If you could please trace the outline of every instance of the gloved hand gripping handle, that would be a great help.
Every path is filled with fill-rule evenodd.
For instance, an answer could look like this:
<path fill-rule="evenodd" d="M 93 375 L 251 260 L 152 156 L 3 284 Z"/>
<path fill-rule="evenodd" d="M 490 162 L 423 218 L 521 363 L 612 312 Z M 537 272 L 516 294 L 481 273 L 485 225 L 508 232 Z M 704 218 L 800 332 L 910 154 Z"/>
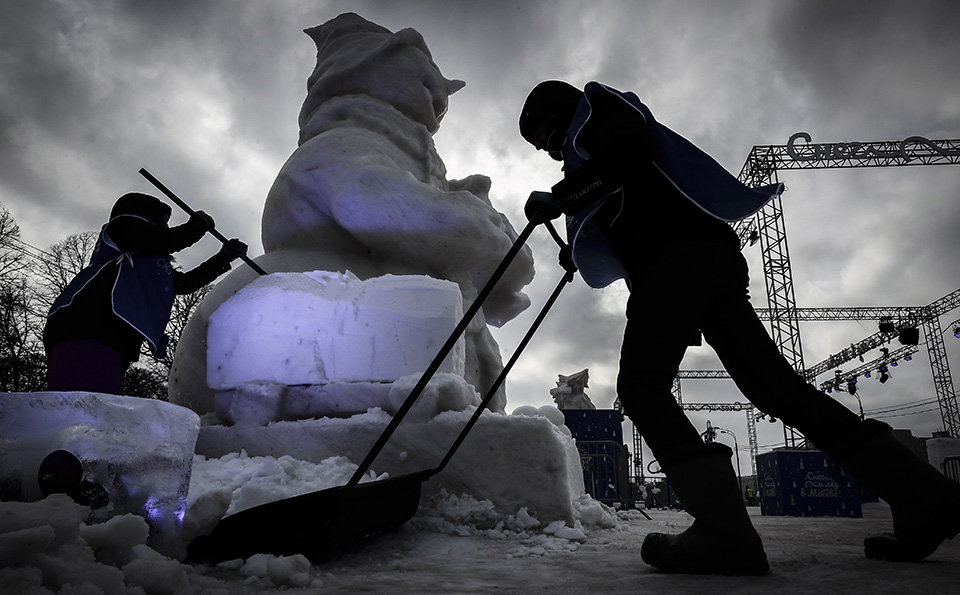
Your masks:
<path fill-rule="evenodd" d="M 172 201 L 189 215 L 193 215 L 195 211 L 149 172 L 144 168 L 140 168 L 139 173 L 156 187 Z M 256 272 L 261 275 L 267 275 L 267 272 L 263 269 L 255 262 L 244 254 L 239 256 L 240 259 Z M 208 231 L 225 246 L 228 246 L 229 240 L 214 228 L 210 227 Z"/>

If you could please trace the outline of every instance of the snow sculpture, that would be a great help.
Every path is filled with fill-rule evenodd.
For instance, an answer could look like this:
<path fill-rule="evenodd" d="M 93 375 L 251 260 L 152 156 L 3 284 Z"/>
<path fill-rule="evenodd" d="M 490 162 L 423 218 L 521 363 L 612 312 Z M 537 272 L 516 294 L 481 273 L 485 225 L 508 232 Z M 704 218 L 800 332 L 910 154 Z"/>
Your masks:
<path fill-rule="evenodd" d="M 363 281 L 351 274 L 316 271 L 307 273 L 276 273 L 259 278 L 225 301 L 209 318 L 207 383 L 215 392 L 216 416 L 231 423 L 264 423 L 275 420 L 361 413 L 375 406 L 393 413 L 392 385 L 405 376 L 421 376 L 463 316 L 459 289 L 455 283 L 418 276 L 384 275 Z M 438 373 L 456 377 L 454 393 L 464 393 L 465 398 L 449 401 L 449 389 L 442 390 L 445 399 L 432 399 L 433 391 L 420 395 L 424 413 L 457 410 L 479 402 L 479 396 L 464 381 L 464 347 L 461 339 L 438 368 Z"/>
<path fill-rule="evenodd" d="M 308 93 L 300 114 L 300 144 L 280 171 L 268 195 L 262 219 L 262 237 L 265 254 L 256 260 L 265 270 L 295 272 L 320 270 L 354 274 L 362 280 L 386 274 L 423 275 L 457 284 L 466 310 L 518 235 L 504 216 L 493 208 L 488 197 L 490 179 L 476 174 L 461 180 L 447 180 L 445 167 L 431 139 L 447 109 L 449 95 L 464 87 L 464 82 L 443 78 L 421 35 L 412 29 L 391 32 L 352 13 L 346 13 L 306 32 L 317 43 L 317 66 L 308 80 Z M 465 335 L 465 381 L 483 395 L 503 366 L 498 348 L 486 324 L 500 326 L 528 307 L 529 299 L 520 291 L 533 277 L 532 255 L 527 249 L 521 253 L 485 303 L 482 312 L 469 326 Z M 170 384 L 170 400 L 203 413 L 215 410 L 213 391 L 207 386 L 206 361 L 207 320 L 221 303 L 253 279 L 255 274 L 243 267 L 234 271 L 207 297 L 183 333 L 176 354 Z M 502 413 L 506 403 L 502 389 L 489 407 Z"/>
<path fill-rule="evenodd" d="M 557 387 L 550 390 L 551 397 L 553 397 L 558 409 L 595 409 L 595 406 L 583 390 L 588 387 L 588 369 L 585 369 L 569 376 L 562 375 L 558 375 Z"/>
<path fill-rule="evenodd" d="M 196 413 L 161 401 L 95 393 L 74 392 L 0 393 L 0 500 L 35 501 L 44 498 L 44 479 L 39 472 L 50 454 L 58 451 L 72 453 L 79 462 L 83 483 L 96 489 L 80 495 L 97 494 L 92 498 L 80 498 L 92 507 L 90 522 L 102 522 L 116 515 L 131 513 L 144 517 L 149 527 L 148 545 L 171 557 L 180 556 L 180 538 L 200 421 Z"/>

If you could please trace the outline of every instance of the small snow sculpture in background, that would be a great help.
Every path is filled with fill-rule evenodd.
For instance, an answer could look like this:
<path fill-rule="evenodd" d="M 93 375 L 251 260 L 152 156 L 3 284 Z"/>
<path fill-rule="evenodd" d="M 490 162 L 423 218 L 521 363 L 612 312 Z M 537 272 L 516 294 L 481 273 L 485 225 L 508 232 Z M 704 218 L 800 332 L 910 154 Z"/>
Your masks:
<path fill-rule="evenodd" d="M 558 375 L 557 387 L 550 390 L 550 393 L 559 409 L 596 409 L 596 407 L 585 393 L 583 389 L 588 388 L 588 379 L 589 377 L 588 368 L 571 375 Z"/>

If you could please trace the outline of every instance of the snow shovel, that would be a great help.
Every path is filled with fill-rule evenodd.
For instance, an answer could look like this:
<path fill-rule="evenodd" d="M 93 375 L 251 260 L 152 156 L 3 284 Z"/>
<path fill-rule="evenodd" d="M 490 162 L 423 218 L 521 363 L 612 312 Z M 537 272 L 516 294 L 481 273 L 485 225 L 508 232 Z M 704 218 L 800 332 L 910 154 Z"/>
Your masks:
<path fill-rule="evenodd" d="M 195 211 L 149 172 L 144 168 L 140 168 L 139 173 L 156 187 L 172 201 L 189 215 L 193 215 Z M 257 263 L 244 254 L 239 257 L 246 264 L 260 275 L 267 275 L 266 271 L 261 268 Z M 207 230 L 217 239 L 226 246 L 229 240 L 214 228 Z"/>
<path fill-rule="evenodd" d="M 302 554 L 312 561 L 318 561 L 366 538 L 397 527 L 411 518 L 418 509 L 422 483 L 443 470 L 479 418 L 566 284 L 572 281 L 575 269 L 567 271 L 518 346 L 439 465 L 435 468 L 372 482 L 359 483 L 396 429 L 465 330 L 540 220 L 533 219 L 523 230 L 479 294 L 348 482 L 344 485 L 263 504 L 223 518 L 209 535 L 196 538 L 188 548 L 188 560 L 221 560 L 245 558 L 257 553 L 280 555 Z"/>

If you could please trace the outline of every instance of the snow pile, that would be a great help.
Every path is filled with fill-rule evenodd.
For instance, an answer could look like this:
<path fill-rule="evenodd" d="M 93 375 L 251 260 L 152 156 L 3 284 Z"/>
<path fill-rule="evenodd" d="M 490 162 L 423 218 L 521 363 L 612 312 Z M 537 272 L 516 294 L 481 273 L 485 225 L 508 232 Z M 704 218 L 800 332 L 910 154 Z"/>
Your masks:
<path fill-rule="evenodd" d="M 187 542 L 197 536 L 207 534 L 221 518 L 267 503 L 346 484 L 358 466 L 344 457 L 332 457 L 315 464 L 285 455 L 278 458 L 261 456 L 251 457 L 245 452 L 228 454 L 218 459 L 208 459 L 200 455 L 195 458 L 193 481 L 185 523 L 184 537 Z M 361 482 L 386 478 L 370 472 Z"/>
<path fill-rule="evenodd" d="M 579 454 L 561 412 L 551 405 L 539 408 L 520 407 L 513 416 L 484 411 L 443 471 L 424 484 L 423 491 L 427 497 L 443 489 L 452 494 L 468 494 L 480 500 L 489 500 L 501 510 L 513 514 L 523 506 L 545 523 L 557 520 L 572 523 L 575 517 L 574 502 L 584 493 L 583 476 Z M 258 457 L 287 457 L 315 465 L 340 457 L 356 465 L 364 459 L 391 419 L 388 413 L 378 408 L 347 418 L 329 418 L 271 423 L 265 426 L 250 424 L 202 426 L 195 451 L 208 459 L 222 459 L 243 451 L 254 460 Z M 474 403 L 460 411 L 448 410 L 442 387 L 459 378 L 453 375 L 438 378 L 440 390 L 427 390 L 384 446 L 372 468 L 376 473 L 394 477 L 436 468 L 476 409 Z M 407 396 L 404 390 L 398 390 L 397 396 Z M 299 474 L 317 472 L 296 470 Z M 298 481 L 289 476 L 285 481 Z"/>
<path fill-rule="evenodd" d="M 302 555 L 280 556 L 263 553 L 241 560 L 226 560 L 214 566 L 184 564 L 145 545 L 149 530 L 143 518 L 130 514 L 114 516 L 105 522 L 92 521 L 90 508 L 75 503 L 65 495 L 54 494 L 38 502 L 0 502 L 0 581 L 6 593 L 123 593 L 152 595 L 253 592 L 280 587 L 322 589 L 325 575 Z M 535 516 L 526 505 L 506 511 L 490 501 L 463 494 L 453 494 L 442 487 L 423 499 L 418 514 L 401 530 L 413 540 L 429 540 L 431 534 L 485 539 L 511 544 L 506 557 L 520 559 L 575 551 L 588 540 L 591 531 L 615 527 L 618 521 L 613 511 L 582 494 L 574 499 L 571 521 Z M 208 531 L 221 517 L 266 502 L 343 485 L 357 468 L 345 457 L 332 457 L 315 464 L 288 456 L 251 456 L 242 451 L 217 458 L 195 457 L 183 533 L 186 540 Z M 538 482 L 528 483 L 526 475 L 508 469 L 499 478 L 513 490 L 537 490 Z M 371 472 L 364 482 L 386 477 Z M 369 415 L 382 421 L 387 416 L 381 412 Z M 533 420 L 529 413 L 510 418 Z"/>
<path fill-rule="evenodd" d="M 6 593 L 125 593 L 170 594 L 183 592 L 188 585 L 187 570 L 179 562 L 163 556 L 145 544 L 149 529 L 143 518 L 131 514 L 114 517 L 104 523 L 86 524 L 90 511 L 89 507 L 78 505 L 65 495 L 55 494 L 37 503 L 0 502 L 0 581 Z"/>
<path fill-rule="evenodd" d="M 236 593 L 235 589 L 225 589 L 221 580 L 200 575 L 194 567 L 164 556 L 145 544 L 150 529 L 141 517 L 131 514 L 112 517 L 106 522 L 97 523 L 90 520 L 90 508 L 77 504 L 63 494 L 54 494 L 39 502 L 0 502 L 0 581 L 4 593 L 17 594 L 72 593 L 118 595 L 187 595 L 193 593 Z M 231 561 L 223 566 L 258 580 L 261 585 L 300 587 L 323 584 L 311 576 L 310 563 L 302 556 L 280 557 L 260 554 L 245 560 Z"/>

